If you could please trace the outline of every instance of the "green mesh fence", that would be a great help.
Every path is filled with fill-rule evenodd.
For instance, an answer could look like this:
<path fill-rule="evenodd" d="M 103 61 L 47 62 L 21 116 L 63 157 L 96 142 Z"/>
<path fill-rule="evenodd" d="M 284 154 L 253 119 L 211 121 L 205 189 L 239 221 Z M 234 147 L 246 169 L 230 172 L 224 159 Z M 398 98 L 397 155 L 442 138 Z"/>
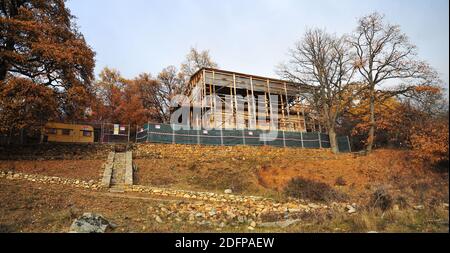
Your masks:
<path fill-rule="evenodd" d="M 272 140 L 267 140 L 261 138 L 264 133 L 268 134 L 268 131 L 256 130 L 228 130 L 184 129 L 178 129 L 180 126 L 175 130 L 171 125 L 165 124 L 145 124 L 136 135 L 136 142 L 143 142 L 165 143 L 188 144 L 215 145 L 229 146 L 240 145 L 246 145 L 259 146 L 264 145 L 280 147 L 315 148 L 330 148 L 329 136 L 323 133 L 305 132 L 296 132 L 278 131 Z M 337 138 L 340 152 L 351 152 L 349 141 L 347 136 Z"/>
<path fill-rule="evenodd" d="M 348 137 L 349 136 L 340 136 L 338 137 L 337 138 L 338 148 L 340 152 L 351 152 L 351 148 L 350 141 Z"/>

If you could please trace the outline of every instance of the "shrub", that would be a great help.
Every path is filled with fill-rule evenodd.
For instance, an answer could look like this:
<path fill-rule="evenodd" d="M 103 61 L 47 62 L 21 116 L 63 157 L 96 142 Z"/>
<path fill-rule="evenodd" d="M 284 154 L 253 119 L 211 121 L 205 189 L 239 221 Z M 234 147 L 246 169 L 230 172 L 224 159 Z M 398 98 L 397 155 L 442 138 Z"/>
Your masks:
<path fill-rule="evenodd" d="M 376 188 L 372 195 L 369 203 L 372 208 L 379 208 L 384 211 L 388 210 L 392 205 L 392 201 L 393 203 L 392 197 L 389 193 L 386 187 L 381 186 L 381 187 Z"/>
<path fill-rule="evenodd" d="M 434 121 L 428 123 L 425 127 L 421 128 L 415 128 L 413 133 L 411 137 L 411 142 L 415 158 L 417 159 L 435 166 L 437 168 L 447 168 L 443 171 L 448 171 L 449 155 L 449 127 L 447 121 Z"/>
<path fill-rule="evenodd" d="M 344 194 L 338 192 L 328 185 L 324 183 L 311 180 L 299 177 L 297 177 L 290 180 L 284 189 L 284 192 L 287 196 L 296 198 L 312 200 L 313 201 L 325 201 L 342 200 L 346 198 Z"/>
<path fill-rule="evenodd" d="M 337 179 L 336 177 L 335 185 L 340 186 L 345 186 L 347 183 L 345 179 L 341 176 L 340 175 Z"/>

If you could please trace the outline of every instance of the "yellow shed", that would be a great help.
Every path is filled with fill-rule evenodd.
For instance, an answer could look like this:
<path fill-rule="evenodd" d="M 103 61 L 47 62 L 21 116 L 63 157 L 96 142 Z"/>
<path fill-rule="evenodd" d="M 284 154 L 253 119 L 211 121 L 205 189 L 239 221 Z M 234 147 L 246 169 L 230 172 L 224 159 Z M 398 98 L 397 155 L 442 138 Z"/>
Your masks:
<path fill-rule="evenodd" d="M 61 123 L 50 122 L 45 125 L 44 134 L 44 140 L 48 142 L 55 142 L 78 143 L 94 143 L 94 130 L 92 126 L 86 125 L 69 124 Z"/>

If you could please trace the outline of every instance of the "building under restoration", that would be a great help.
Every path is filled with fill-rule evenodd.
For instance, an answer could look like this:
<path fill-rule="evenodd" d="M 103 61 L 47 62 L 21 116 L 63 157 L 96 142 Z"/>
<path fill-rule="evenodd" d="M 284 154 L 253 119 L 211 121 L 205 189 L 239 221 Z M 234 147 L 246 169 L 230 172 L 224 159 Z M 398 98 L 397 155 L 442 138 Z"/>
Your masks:
<path fill-rule="evenodd" d="M 191 77 L 187 89 L 187 93 L 192 103 L 189 120 L 191 127 L 198 128 L 202 126 L 202 115 L 206 115 L 210 128 L 251 129 L 267 130 L 274 128 L 280 130 L 296 132 L 327 132 L 319 123 L 319 116 L 307 102 L 306 97 L 311 95 L 311 86 L 297 84 L 277 79 L 210 68 L 202 68 Z M 271 115 L 277 116 L 277 122 L 270 124 Z"/>

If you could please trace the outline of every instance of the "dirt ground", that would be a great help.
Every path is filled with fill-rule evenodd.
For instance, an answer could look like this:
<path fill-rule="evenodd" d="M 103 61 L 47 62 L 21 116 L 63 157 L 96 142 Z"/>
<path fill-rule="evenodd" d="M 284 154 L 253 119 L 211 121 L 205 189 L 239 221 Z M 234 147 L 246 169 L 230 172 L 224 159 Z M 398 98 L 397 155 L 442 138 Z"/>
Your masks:
<path fill-rule="evenodd" d="M 89 180 L 93 180 L 97 181 L 101 176 L 103 172 L 102 167 L 104 160 L 51 160 L 29 161 L 4 161 L 0 160 L 0 171 L 12 171 L 30 174 L 40 174 L 48 176 L 55 176 L 65 178 L 71 178 L 89 181 Z"/>
<path fill-rule="evenodd" d="M 130 199 L 118 197 L 113 197 L 105 192 L 95 192 L 61 186 L 62 185 L 41 185 L 23 181 L 12 181 L 0 179 L 0 221 L 0 232 L 68 232 L 70 226 L 74 219 L 86 212 L 91 212 L 100 213 L 108 220 L 116 224 L 117 228 L 108 232 L 155 232 L 198 231 L 201 229 L 195 225 L 187 225 L 184 223 L 169 223 L 161 224 L 156 222 L 152 215 L 153 208 L 166 201 L 162 199 L 154 200 Z M 206 233 L 209 229 L 202 228 Z"/>

